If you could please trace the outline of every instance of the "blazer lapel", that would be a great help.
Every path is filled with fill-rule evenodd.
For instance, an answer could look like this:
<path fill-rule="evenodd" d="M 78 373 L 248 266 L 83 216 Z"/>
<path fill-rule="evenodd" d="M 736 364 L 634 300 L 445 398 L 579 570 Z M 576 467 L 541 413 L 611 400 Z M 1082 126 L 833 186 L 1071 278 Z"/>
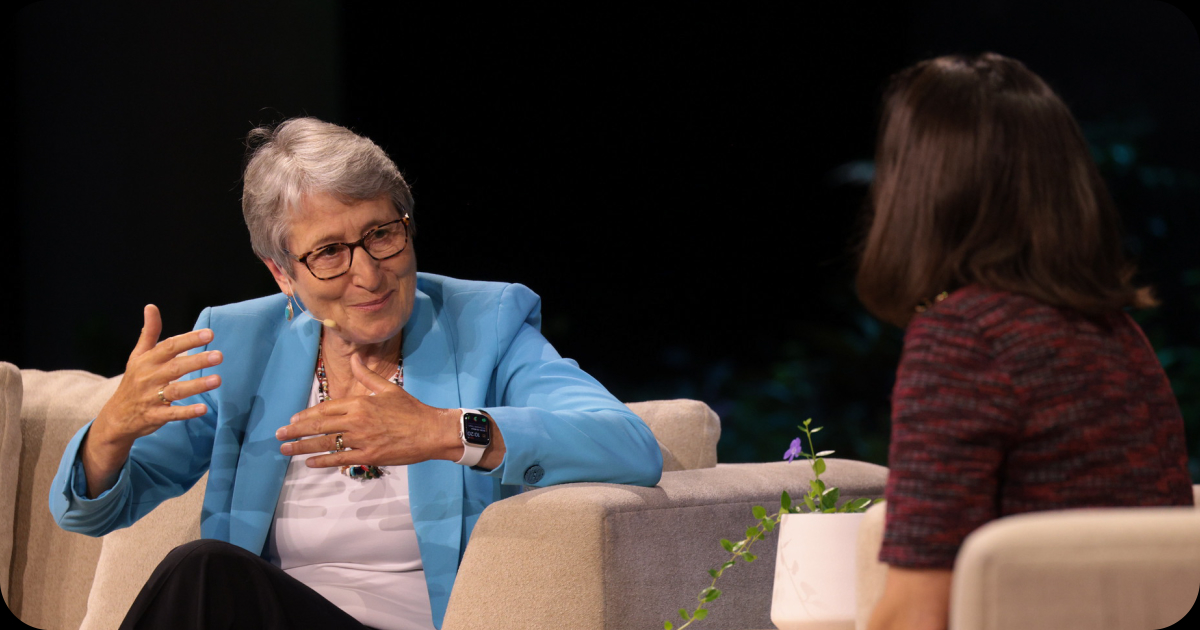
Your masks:
<path fill-rule="evenodd" d="M 305 313 L 284 329 L 265 368 L 265 377 L 250 410 L 236 475 L 231 505 L 230 542 L 261 555 L 267 537 L 289 460 L 279 452 L 280 443 L 275 437 L 275 431 L 288 423 L 290 417 L 307 406 L 322 326 Z M 445 610 L 460 558 L 463 528 L 464 468 L 451 462 L 434 460 L 408 466 L 410 504 L 429 593 L 435 609 Z M 440 322 L 430 297 L 418 289 L 411 318 L 403 329 L 404 383 L 407 392 L 426 404 L 443 408 L 461 407 L 453 342 Z"/>
<path fill-rule="evenodd" d="M 463 522 L 463 467 L 449 461 L 434 460 L 408 466 L 408 475 L 411 510 L 430 596 L 434 610 L 445 609 L 460 559 Z M 404 380 L 405 389 L 422 403 L 441 408 L 456 408 L 461 406 L 458 385 L 456 358 L 446 328 L 442 326 L 430 297 L 418 289 L 412 315 L 403 332 Z"/>
<path fill-rule="evenodd" d="M 311 390 L 321 329 L 321 325 L 305 313 L 284 328 L 266 365 L 265 376 L 252 403 L 238 463 L 231 505 L 230 542 L 258 554 L 262 553 L 290 458 L 279 452 L 281 442 L 275 438 L 275 431 L 288 423 L 292 415 L 306 408 Z"/>

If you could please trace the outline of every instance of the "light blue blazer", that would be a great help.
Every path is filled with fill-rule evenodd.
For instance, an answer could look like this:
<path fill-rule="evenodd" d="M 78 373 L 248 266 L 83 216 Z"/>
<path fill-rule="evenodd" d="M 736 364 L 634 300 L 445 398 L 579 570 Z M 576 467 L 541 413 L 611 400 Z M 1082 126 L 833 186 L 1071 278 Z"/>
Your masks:
<path fill-rule="evenodd" d="M 648 426 L 572 360 L 562 358 L 540 333 L 540 298 L 523 285 L 467 281 L 419 273 L 413 313 L 402 331 L 406 390 L 426 404 L 442 408 L 482 408 L 492 415 L 504 437 L 507 453 L 500 467 L 484 474 L 447 461 L 429 461 L 409 466 L 410 503 L 436 626 L 440 628 L 460 560 L 475 523 L 488 504 L 519 492 L 521 485 L 544 486 L 571 482 L 594 481 L 654 486 L 662 470 L 661 452 Z M 178 404 L 207 403 L 207 416 L 167 424 L 154 433 L 137 440 L 115 486 L 95 499 L 86 499 L 86 480 L 79 457 L 79 445 L 91 425 L 84 426 L 68 444 L 50 492 L 50 509 L 61 528 L 97 537 L 130 525 L 165 500 L 182 494 L 209 472 L 201 519 L 202 537 L 224 540 L 262 555 L 289 459 L 282 455 L 274 432 L 308 404 L 322 325 L 305 315 L 286 322 L 283 294 L 203 310 L 195 327 L 214 330 L 213 342 L 196 351 L 222 350 L 224 362 L 189 377 L 220 373 L 222 386 Z"/>

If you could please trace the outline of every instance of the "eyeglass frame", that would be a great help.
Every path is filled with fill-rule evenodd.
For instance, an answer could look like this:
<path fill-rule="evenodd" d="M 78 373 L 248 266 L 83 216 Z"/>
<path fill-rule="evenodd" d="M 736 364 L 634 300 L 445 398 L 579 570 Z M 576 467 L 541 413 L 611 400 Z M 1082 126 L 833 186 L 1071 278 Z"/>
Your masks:
<path fill-rule="evenodd" d="M 353 265 L 353 259 L 355 248 L 361 248 L 371 258 L 376 261 L 383 261 L 394 257 L 406 250 L 409 238 L 409 228 L 410 218 L 407 213 L 399 219 L 376 226 L 370 230 L 360 239 L 352 243 L 339 242 L 327 244 L 310 251 L 300 256 L 296 256 L 286 249 L 282 250 L 292 259 L 303 264 L 313 277 L 319 280 L 330 280 L 335 279 L 349 272 Z M 311 255 L 320 251 L 339 245 L 344 245 L 348 247 L 350 252 L 350 260 L 346 270 L 336 275 L 325 278 L 318 276 L 309 266 L 307 260 Z M 365 241 L 373 235 L 377 230 L 396 223 L 402 223 L 405 233 L 405 243 L 398 251 L 382 258 L 375 257 L 365 245 Z"/>

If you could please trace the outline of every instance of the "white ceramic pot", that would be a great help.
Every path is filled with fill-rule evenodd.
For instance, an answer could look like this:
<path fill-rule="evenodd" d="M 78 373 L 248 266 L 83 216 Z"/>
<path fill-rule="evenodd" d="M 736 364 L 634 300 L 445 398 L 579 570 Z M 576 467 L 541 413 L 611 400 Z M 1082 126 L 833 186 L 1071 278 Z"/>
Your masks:
<path fill-rule="evenodd" d="M 856 617 L 855 558 L 859 525 L 864 517 L 863 513 L 837 514 L 790 514 L 784 516 L 780 525 L 771 613 L 771 620 L 779 630 L 853 630 Z"/>

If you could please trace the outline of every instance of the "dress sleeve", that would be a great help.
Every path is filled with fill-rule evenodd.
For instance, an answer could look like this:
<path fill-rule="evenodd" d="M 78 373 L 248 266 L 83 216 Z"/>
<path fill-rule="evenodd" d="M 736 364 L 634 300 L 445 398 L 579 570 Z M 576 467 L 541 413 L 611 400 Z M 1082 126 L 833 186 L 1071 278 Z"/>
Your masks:
<path fill-rule="evenodd" d="M 939 313 L 936 309 L 914 319 L 906 333 L 904 348 L 892 397 L 893 404 L 888 484 L 886 489 L 887 521 L 879 561 L 904 568 L 951 568 L 962 541 L 973 530 L 998 516 L 999 477 L 1005 456 L 1017 428 L 1015 398 L 1007 375 L 997 368 L 988 343 L 972 322 L 952 313 Z"/>
<path fill-rule="evenodd" d="M 501 466 L 489 473 L 507 485 L 547 486 L 561 483 L 591 481 L 653 486 L 658 482 L 662 471 L 662 455 L 655 438 L 645 423 L 572 360 L 562 358 L 537 329 L 540 314 L 539 297 L 524 286 L 511 284 L 500 297 L 498 322 L 499 354 L 493 376 L 494 406 L 486 408 L 505 438 L 506 454 Z"/>

